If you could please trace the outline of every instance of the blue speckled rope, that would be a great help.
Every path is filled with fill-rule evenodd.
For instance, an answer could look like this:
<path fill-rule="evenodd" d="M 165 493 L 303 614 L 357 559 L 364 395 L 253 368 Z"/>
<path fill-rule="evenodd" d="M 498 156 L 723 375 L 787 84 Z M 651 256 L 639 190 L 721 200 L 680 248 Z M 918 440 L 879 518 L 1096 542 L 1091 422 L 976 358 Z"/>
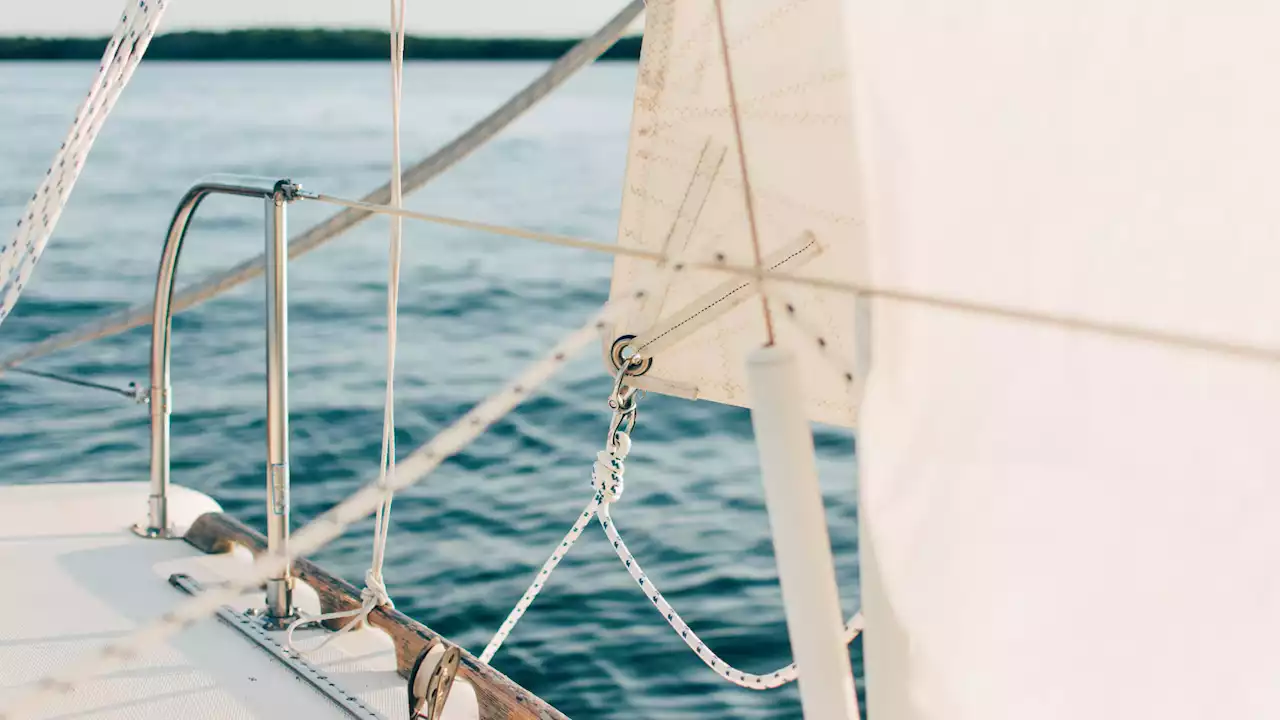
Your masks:
<path fill-rule="evenodd" d="M 552 554 L 544 564 L 535 579 L 480 656 L 481 662 L 489 662 L 544 586 L 550 574 L 572 547 L 594 515 L 624 566 L 672 628 L 696 655 L 715 672 L 731 682 L 745 688 L 761 690 L 776 688 L 796 680 L 799 674 L 794 662 L 771 673 L 759 674 L 746 673 L 730 665 L 713 652 L 683 620 L 658 589 L 647 577 L 628 549 L 610 515 L 610 506 L 623 494 L 623 460 L 630 448 L 630 440 L 625 432 L 618 432 L 616 449 L 599 452 L 593 471 L 593 483 L 596 493 Z M 852 641 L 864 627 L 861 613 L 857 613 L 845 624 L 844 637 L 846 644 Z"/>
<path fill-rule="evenodd" d="M 489 663 L 519 620 L 537 596 L 548 578 L 577 540 L 604 503 L 611 502 L 621 495 L 623 484 L 622 474 L 623 466 L 622 459 L 630 449 L 629 436 L 624 432 L 617 432 L 615 438 L 615 451 L 604 450 L 597 454 L 597 462 L 593 469 L 593 485 L 596 489 L 596 493 L 565 536 L 541 568 L 534 580 L 490 641 L 480 656 L 482 662 Z M 606 485 L 602 480 L 606 472 L 611 481 Z"/>
<path fill-rule="evenodd" d="M 600 506 L 600 497 L 598 493 L 586 507 L 577 520 L 541 568 L 534 580 L 480 655 L 480 660 L 486 663 L 490 662 L 519 620 L 537 596 L 551 573 L 565 556 L 589 523 Z"/>
<path fill-rule="evenodd" d="M 608 505 L 601 506 L 598 517 L 600 523 L 620 559 L 632 577 L 646 593 L 655 608 L 695 654 L 714 671 L 733 683 L 746 688 L 762 690 L 776 688 L 796 680 L 798 676 L 797 667 L 794 662 L 773 672 L 759 675 L 744 672 L 730 665 L 714 653 L 683 620 L 661 593 L 646 576 L 627 548 L 610 516 Z M 860 612 L 853 615 L 844 627 L 844 640 L 847 645 L 863 630 L 863 620 Z"/>

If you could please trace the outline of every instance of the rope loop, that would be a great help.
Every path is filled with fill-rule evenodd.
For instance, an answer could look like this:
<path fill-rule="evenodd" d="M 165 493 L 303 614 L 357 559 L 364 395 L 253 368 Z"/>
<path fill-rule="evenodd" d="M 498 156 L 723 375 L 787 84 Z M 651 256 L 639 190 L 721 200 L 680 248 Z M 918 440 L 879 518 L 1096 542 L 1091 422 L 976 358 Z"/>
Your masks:
<path fill-rule="evenodd" d="M 686 623 L 645 573 L 636 559 L 630 552 L 610 514 L 611 506 L 623 495 L 625 460 L 631 449 L 630 433 L 620 427 L 625 421 L 634 421 L 636 408 L 634 397 L 622 381 L 628 363 L 617 375 L 609 404 L 614 411 L 606 449 L 597 452 L 591 480 L 595 495 L 541 569 L 524 595 L 509 614 L 480 657 L 480 662 L 489 663 L 519 620 L 528 609 L 553 571 L 574 544 L 593 517 L 597 520 L 616 555 L 659 613 L 694 654 L 720 676 L 738 686 L 755 690 L 776 688 L 796 680 L 799 674 L 795 662 L 765 674 L 746 673 L 721 659 Z M 847 645 L 861 632 L 863 625 L 862 613 L 856 613 L 844 626 L 843 639 Z"/>

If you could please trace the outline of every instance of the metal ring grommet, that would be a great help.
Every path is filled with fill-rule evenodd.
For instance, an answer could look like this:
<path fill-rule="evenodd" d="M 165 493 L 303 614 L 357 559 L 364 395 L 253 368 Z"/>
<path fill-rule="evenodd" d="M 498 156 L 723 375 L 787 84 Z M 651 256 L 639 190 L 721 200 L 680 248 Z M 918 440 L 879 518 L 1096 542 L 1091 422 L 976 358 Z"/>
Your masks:
<path fill-rule="evenodd" d="M 630 360 L 632 356 L 624 356 L 625 351 L 630 347 L 630 341 L 635 339 L 636 335 L 624 335 L 617 338 L 611 346 L 610 356 L 614 369 L 620 371 Z M 653 357 L 644 357 L 640 362 L 629 369 L 626 374 L 630 376 L 639 376 L 645 374 L 653 365 Z"/>

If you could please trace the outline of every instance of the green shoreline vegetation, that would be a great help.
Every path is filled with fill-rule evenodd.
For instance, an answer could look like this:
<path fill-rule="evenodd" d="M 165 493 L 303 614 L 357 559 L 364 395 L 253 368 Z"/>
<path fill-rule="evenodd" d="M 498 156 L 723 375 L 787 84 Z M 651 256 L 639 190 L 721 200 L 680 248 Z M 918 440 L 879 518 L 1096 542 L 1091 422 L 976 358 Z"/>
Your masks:
<path fill-rule="evenodd" d="M 147 51 L 147 60 L 174 61 L 343 61 L 386 60 L 389 50 L 387 32 L 372 30 L 284 29 L 249 29 L 226 31 L 187 31 L 159 35 L 153 39 Z M 406 60 L 465 61 L 506 61 L 555 60 L 578 41 L 571 38 L 493 38 L 408 36 L 405 42 Z M 100 60 L 109 38 L 0 37 L 0 61 Z M 629 36 L 621 39 L 602 56 L 602 60 L 635 61 L 640 56 L 640 36 Z"/>

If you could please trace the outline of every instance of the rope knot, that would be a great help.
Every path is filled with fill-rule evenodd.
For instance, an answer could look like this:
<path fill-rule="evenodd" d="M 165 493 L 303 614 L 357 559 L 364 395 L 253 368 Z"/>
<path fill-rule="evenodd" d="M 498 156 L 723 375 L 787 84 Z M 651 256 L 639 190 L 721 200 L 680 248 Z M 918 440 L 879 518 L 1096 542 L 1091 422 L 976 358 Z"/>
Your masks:
<path fill-rule="evenodd" d="M 603 504 L 611 504 L 621 497 L 624 489 L 624 464 L 619 456 L 607 450 L 598 452 L 596 461 L 593 467 L 592 483 Z"/>
<path fill-rule="evenodd" d="M 380 606 L 395 607 L 388 593 L 380 573 L 371 568 L 366 571 L 365 578 L 365 586 L 361 592 L 362 603 L 371 609 Z"/>
<path fill-rule="evenodd" d="M 361 592 L 361 607 L 314 616 L 300 617 L 287 626 L 285 642 L 287 648 L 300 655 L 306 655 L 315 652 L 343 634 L 366 624 L 370 613 L 379 606 L 394 607 L 379 571 L 369 568 L 365 575 L 365 586 Z M 325 621 L 352 618 L 340 630 L 325 637 L 318 644 L 306 649 L 297 647 L 293 640 L 293 633 L 298 627 L 311 624 L 322 625 Z"/>

